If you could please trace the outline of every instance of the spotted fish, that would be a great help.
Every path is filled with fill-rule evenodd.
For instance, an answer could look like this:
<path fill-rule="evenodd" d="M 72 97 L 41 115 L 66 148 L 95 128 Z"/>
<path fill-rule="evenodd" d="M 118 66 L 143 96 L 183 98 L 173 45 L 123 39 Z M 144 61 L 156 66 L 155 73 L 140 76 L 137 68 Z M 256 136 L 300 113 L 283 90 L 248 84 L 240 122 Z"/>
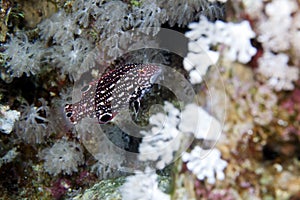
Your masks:
<path fill-rule="evenodd" d="M 72 124 L 77 124 L 82 118 L 86 117 L 97 118 L 99 123 L 102 124 L 109 122 L 123 109 L 131 106 L 137 114 L 140 105 L 140 101 L 145 94 L 149 91 L 155 81 L 161 73 L 161 67 L 150 64 L 128 64 L 110 71 L 105 74 L 97 81 L 92 82 L 83 88 L 81 100 L 73 104 L 67 104 L 65 107 L 66 116 Z"/>

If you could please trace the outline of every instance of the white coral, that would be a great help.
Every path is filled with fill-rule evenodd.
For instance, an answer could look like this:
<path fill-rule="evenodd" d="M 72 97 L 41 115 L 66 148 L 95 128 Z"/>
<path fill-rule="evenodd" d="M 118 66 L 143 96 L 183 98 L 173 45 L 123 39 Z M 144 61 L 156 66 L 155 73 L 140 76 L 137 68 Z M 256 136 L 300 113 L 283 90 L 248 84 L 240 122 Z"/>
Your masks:
<path fill-rule="evenodd" d="M 13 129 L 15 121 L 19 119 L 21 113 L 15 110 L 11 110 L 10 111 L 9 106 L 6 106 L 0 105 L 0 131 L 6 134 L 10 134 Z"/>
<path fill-rule="evenodd" d="M 189 39 L 188 48 L 189 51 L 187 55 L 184 59 L 183 63 L 185 70 L 189 71 L 190 75 L 190 82 L 193 84 L 201 83 L 203 81 L 203 77 L 206 73 L 208 69 L 211 65 L 215 64 L 219 58 L 219 53 L 215 51 L 209 50 L 211 45 L 216 45 L 217 43 L 214 24 L 209 22 L 204 16 L 198 23 L 194 22 L 189 24 L 190 31 L 184 34 Z"/>
<path fill-rule="evenodd" d="M 219 42 L 225 44 L 228 48 L 228 49 L 225 53 L 225 57 L 232 61 L 238 61 L 242 63 L 246 63 L 249 62 L 252 57 L 258 51 L 251 44 L 250 40 L 256 36 L 255 32 L 252 30 L 249 21 L 243 21 L 239 23 L 227 23 L 220 21 L 218 21 L 215 23 L 217 31 L 219 34 Z"/>
<path fill-rule="evenodd" d="M 252 18 L 257 18 L 262 14 L 263 6 L 263 0 L 254 0 L 256 1 L 250 0 L 242 0 L 245 10 L 249 16 L 254 17 Z"/>
<path fill-rule="evenodd" d="M 50 19 L 46 19 L 39 24 L 38 27 L 40 30 L 40 34 L 41 38 L 47 40 L 53 37 L 54 42 L 58 43 L 56 44 L 61 44 L 74 38 L 75 35 L 79 35 L 81 33 L 81 29 L 79 27 L 76 23 L 76 22 L 71 15 L 66 13 L 66 12 L 62 10 L 52 15 Z"/>
<path fill-rule="evenodd" d="M 189 153 L 185 152 L 182 156 L 182 160 L 187 163 L 187 168 L 195 174 L 199 180 L 204 180 L 206 177 L 208 183 L 213 184 L 215 183 L 216 179 L 220 180 L 224 180 L 225 176 L 224 172 L 223 171 L 226 167 L 227 166 L 227 162 L 226 161 L 221 159 L 221 154 L 219 150 L 217 149 L 212 149 L 205 150 L 198 146 L 194 146 L 196 147 Z"/>
<path fill-rule="evenodd" d="M 8 68 L 8 72 L 10 73 L 12 77 L 21 77 L 24 73 L 28 76 L 30 76 L 30 74 L 35 75 L 40 69 L 40 61 L 43 53 L 42 44 L 38 42 L 33 43 L 29 42 L 28 38 L 25 33 L 22 33 L 15 36 L 11 37 L 11 41 L 7 44 L 4 45 L 5 47 L 4 55 L 6 63 L 5 67 Z"/>
<path fill-rule="evenodd" d="M 158 169 L 162 169 L 168 164 L 170 164 L 174 156 L 173 153 L 178 150 L 182 141 L 183 137 L 183 133 L 180 132 L 176 127 L 179 121 L 179 110 L 172 105 L 168 102 L 165 102 L 164 110 L 168 114 L 159 113 L 151 116 L 149 120 L 150 124 L 154 125 L 151 130 L 147 131 L 141 131 L 141 134 L 144 135 L 142 142 L 140 145 L 139 150 L 140 152 L 138 158 L 142 161 L 157 161 L 156 166 Z"/>
<path fill-rule="evenodd" d="M 157 175 L 157 174 L 148 168 L 143 172 L 138 171 L 135 175 L 127 177 L 126 181 L 120 189 L 122 195 L 122 199 L 125 200 L 169 200 L 171 199 L 170 195 L 166 194 L 163 192 L 158 188 Z"/>
<path fill-rule="evenodd" d="M 255 33 L 252 29 L 248 21 L 243 21 L 239 23 L 226 23 L 221 21 L 217 21 L 214 23 L 210 22 L 205 18 L 201 18 L 198 23 L 192 22 L 194 23 L 189 24 L 190 31 L 184 35 L 189 39 L 188 49 L 189 51 L 183 62 L 184 67 L 190 74 L 190 80 L 192 84 L 200 83 L 202 82 L 202 78 L 206 73 L 210 66 L 216 64 L 220 56 L 218 51 L 210 50 L 218 45 L 222 44 L 226 46 L 226 49 L 223 53 L 224 57 L 232 61 L 238 61 L 242 63 L 246 63 L 250 61 L 252 57 L 258 51 L 251 44 L 251 39 L 255 37 Z"/>
<path fill-rule="evenodd" d="M 81 38 L 76 38 L 78 39 L 72 39 L 67 41 L 62 45 L 56 45 L 52 47 L 54 48 L 49 49 L 47 57 L 46 57 L 48 62 L 50 62 L 60 68 L 61 68 L 63 74 L 69 74 L 70 78 L 74 80 L 77 80 L 84 72 L 88 71 L 88 69 L 93 67 L 93 65 L 88 66 L 87 64 L 86 66 L 86 58 L 88 58 L 94 61 L 93 58 L 90 58 L 89 53 L 91 52 L 92 46 L 89 41 L 86 40 Z"/>
<path fill-rule="evenodd" d="M 78 0 L 73 3 L 72 8 L 74 12 L 74 17 L 78 22 L 79 24 L 83 25 L 84 28 L 87 28 L 89 24 L 90 20 L 91 17 L 95 17 L 99 11 L 101 9 L 96 5 L 101 3 L 101 0 L 88 0 L 90 1 L 82 0 Z"/>
<path fill-rule="evenodd" d="M 299 79 L 299 69 L 295 67 L 291 66 L 288 65 L 289 57 L 285 54 L 281 53 L 276 55 L 270 52 L 265 52 L 262 58 L 259 59 L 259 64 L 258 73 L 262 74 L 263 76 L 267 78 L 267 84 L 274 88 L 274 89 L 278 91 L 283 90 L 293 90 L 294 88 L 293 82 Z"/>
<path fill-rule="evenodd" d="M 140 131 L 144 136 L 139 148 L 140 153 L 138 158 L 142 161 L 156 161 L 156 168 L 161 169 L 172 162 L 176 153 L 186 144 L 190 138 L 195 137 L 198 139 L 210 140 L 215 141 L 220 135 L 221 131 L 221 127 L 219 122 L 196 104 L 187 104 L 182 113 L 170 103 L 165 101 L 164 111 L 165 109 L 166 114 L 158 113 L 150 117 L 150 124 L 153 125 L 152 129 L 148 131 Z"/>
<path fill-rule="evenodd" d="M 264 48 L 267 50 L 271 50 L 277 52 L 287 50 L 289 49 L 291 44 L 289 40 L 290 38 L 290 31 L 293 19 L 292 18 L 292 14 L 296 11 L 298 7 L 296 1 L 292 0 L 274 0 L 266 5 L 265 9 L 267 15 L 267 19 L 261 19 L 259 26 L 259 30 L 260 34 L 258 40 L 263 43 Z"/>
<path fill-rule="evenodd" d="M 220 136 L 221 132 L 221 125 L 215 118 L 210 115 L 201 107 L 195 104 L 190 104 L 185 107 L 185 108 L 181 114 L 181 120 L 179 125 L 179 129 L 183 132 L 188 133 L 192 133 L 197 139 L 216 140 Z"/>
<path fill-rule="evenodd" d="M 84 163 L 83 149 L 82 149 L 80 145 L 74 142 L 60 140 L 60 141 L 56 142 L 51 148 L 44 149 L 41 154 L 40 157 L 45 161 L 44 163 L 44 167 L 47 172 L 52 175 L 57 175 L 62 172 L 62 173 L 67 174 L 71 174 L 78 171 L 78 166 Z"/>
<path fill-rule="evenodd" d="M 155 35 L 159 32 L 161 24 L 165 22 L 166 20 L 166 10 L 159 7 L 158 5 L 158 1 L 156 0 L 146 0 L 142 1 L 141 6 L 133 8 L 133 15 L 134 13 L 136 19 L 134 23 L 134 26 L 140 28 L 142 32 L 146 33 L 148 35 Z"/>

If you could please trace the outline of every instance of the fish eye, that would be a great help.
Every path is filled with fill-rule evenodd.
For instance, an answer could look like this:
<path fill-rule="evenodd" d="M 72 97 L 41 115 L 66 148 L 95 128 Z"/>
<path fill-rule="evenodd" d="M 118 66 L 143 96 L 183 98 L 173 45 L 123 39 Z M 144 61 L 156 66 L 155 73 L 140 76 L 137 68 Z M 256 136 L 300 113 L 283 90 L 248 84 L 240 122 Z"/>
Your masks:
<path fill-rule="evenodd" d="M 70 118 L 72 116 L 72 112 L 68 112 L 67 111 L 66 116 Z"/>
<path fill-rule="evenodd" d="M 106 113 L 100 116 L 99 117 L 99 123 L 107 123 L 108 121 L 112 119 L 112 114 L 108 113 Z"/>
<path fill-rule="evenodd" d="M 84 86 L 81 90 L 81 92 L 87 92 L 91 87 L 91 85 L 88 85 Z"/>

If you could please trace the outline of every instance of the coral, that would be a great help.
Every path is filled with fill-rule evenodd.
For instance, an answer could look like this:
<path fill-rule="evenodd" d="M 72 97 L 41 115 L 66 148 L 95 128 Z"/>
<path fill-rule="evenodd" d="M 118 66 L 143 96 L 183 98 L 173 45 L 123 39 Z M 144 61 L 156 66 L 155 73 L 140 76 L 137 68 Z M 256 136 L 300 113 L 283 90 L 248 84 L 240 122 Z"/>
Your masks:
<path fill-rule="evenodd" d="M 40 37 L 44 40 L 46 41 L 52 38 L 53 38 L 53 41 L 57 44 L 62 44 L 66 42 L 75 38 L 75 35 L 80 35 L 81 31 L 75 20 L 73 20 L 72 16 L 68 14 L 65 11 L 61 10 L 60 11 L 56 13 L 49 18 L 42 21 L 38 26 L 40 30 Z"/>
<path fill-rule="evenodd" d="M 231 61 L 238 61 L 242 63 L 246 63 L 250 61 L 252 56 L 254 56 L 257 51 L 252 45 L 250 41 L 250 40 L 256 36 L 255 32 L 252 30 L 249 21 L 243 21 L 239 23 L 226 23 L 221 21 L 217 21 L 215 24 L 218 35 L 217 36 L 219 40 L 219 43 L 221 43 L 225 44 L 228 49 L 225 51 L 225 55 L 224 56 Z M 236 38 L 240 38 L 237 41 Z"/>
<path fill-rule="evenodd" d="M 226 58 L 232 61 L 238 61 L 242 63 L 246 63 L 250 61 L 251 57 L 256 53 L 256 49 L 250 44 L 250 39 L 255 37 L 255 33 L 251 29 L 250 25 L 248 21 L 243 21 L 239 23 L 226 23 L 221 21 L 217 21 L 214 23 L 209 22 L 208 20 L 202 17 L 198 23 L 192 23 L 188 25 L 192 30 L 185 34 L 189 39 L 191 41 L 189 45 L 189 50 L 193 52 L 201 52 L 201 48 L 205 50 L 209 50 L 212 47 L 218 44 L 222 44 L 226 45 L 227 49 L 224 54 Z M 238 36 L 240 40 L 235 40 Z"/>
<path fill-rule="evenodd" d="M 27 35 L 24 33 L 20 33 L 15 36 L 11 36 L 11 38 L 10 42 L 4 45 L 5 48 L 4 55 L 6 63 L 5 62 L 5 67 L 8 68 L 7 72 L 13 77 L 21 77 L 24 73 L 28 76 L 30 76 L 30 73 L 34 75 L 38 73 L 40 69 L 40 64 L 43 52 L 43 46 L 40 42 L 36 41 L 35 43 L 29 42 Z"/>
<path fill-rule="evenodd" d="M 256 125 L 267 126 L 271 123 L 274 118 L 274 114 L 277 109 L 277 96 L 273 89 L 269 86 L 255 81 L 253 76 L 255 75 L 254 71 L 249 69 L 242 65 L 236 64 L 231 64 L 227 66 L 229 63 L 223 67 L 228 67 L 228 73 L 230 73 L 231 78 L 226 78 L 226 92 L 229 98 L 227 99 L 228 103 L 226 112 L 227 112 L 226 118 L 227 118 L 225 125 L 225 132 L 229 132 L 227 136 L 231 138 L 230 141 L 240 138 L 243 134 L 252 132 Z M 209 84 L 215 84 L 214 82 Z"/>
<path fill-rule="evenodd" d="M 101 14 L 100 9 L 97 5 L 98 3 L 98 6 L 101 2 L 101 0 L 92 0 L 88 1 L 82 0 L 78 0 L 73 3 L 72 8 L 74 14 L 74 18 L 75 18 L 77 22 L 85 28 L 87 28 L 90 22 L 90 18 L 93 17 L 93 19 L 97 19 L 97 15 Z"/>
<path fill-rule="evenodd" d="M 244 0 L 242 1 L 245 9 L 245 12 L 251 17 L 255 19 L 255 18 L 259 18 L 261 15 L 263 8 L 263 1 L 261 0 L 251 1 L 253 0 Z"/>
<path fill-rule="evenodd" d="M 187 163 L 187 168 L 195 174 L 199 180 L 204 180 L 206 177 L 208 183 L 213 184 L 215 183 L 216 179 L 221 180 L 223 180 L 225 177 L 223 170 L 227 167 L 227 162 L 221 159 L 221 154 L 219 150 L 217 149 L 211 149 L 205 150 L 198 146 L 197 146 L 189 153 L 185 152 L 182 156 L 182 160 Z"/>
<path fill-rule="evenodd" d="M 128 51 L 128 49 L 132 49 L 132 45 L 136 46 L 141 43 L 140 48 L 146 48 L 149 44 L 149 40 L 143 43 L 144 38 L 148 35 L 156 35 L 160 29 L 161 24 L 165 18 L 163 14 L 165 11 L 160 9 L 155 1 L 143 1 L 139 7 L 133 6 L 132 9 L 129 9 L 127 4 L 120 1 L 113 1 L 102 4 L 99 9 L 101 10 L 97 14 L 96 20 L 94 25 L 100 35 L 99 45 L 103 51 L 107 52 L 107 55 L 114 58 L 121 56 L 124 53 Z M 111 14 L 111 9 L 113 12 L 118 14 L 110 16 L 110 18 L 106 17 Z M 110 24 L 114 24 L 114 26 L 110 26 Z"/>
<path fill-rule="evenodd" d="M 78 170 L 78 166 L 83 164 L 84 162 L 84 158 L 83 151 L 82 147 L 78 144 L 74 142 L 70 141 L 59 140 L 59 141 L 54 144 L 51 148 L 47 148 L 43 150 L 40 154 L 40 158 L 44 160 L 44 168 L 49 174 L 57 176 L 60 173 L 67 174 L 71 175 L 73 172 L 77 172 Z"/>
<path fill-rule="evenodd" d="M 284 90 L 293 90 L 294 88 L 293 82 L 299 79 L 299 69 L 295 67 L 291 66 L 288 65 L 289 58 L 288 55 L 282 53 L 278 54 L 277 55 L 270 52 L 265 52 L 263 56 L 259 60 L 259 67 L 257 70 L 258 73 L 265 77 L 266 80 L 264 80 L 266 83 L 277 91 Z"/>
<path fill-rule="evenodd" d="M 92 46 L 89 41 L 86 40 L 81 38 L 76 38 L 78 39 L 73 39 L 66 41 L 61 45 L 55 45 L 47 51 L 47 57 L 46 55 L 47 62 L 51 63 L 52 65 L 57 67 L 60 68 L 63 74 L 68 74 L 71 79 L 74 80 L 78 80 L 83 73 L 87 71 L 91 68 L 95 66 L 93 65 L 85 65 L 91 63 L 86 63 L 85 60 L 90 52 L 92 48 Z"/>
<path fill-rule="evenodd" d="M 178 127 L 182 132 L 189 133 L 193 134 L 197 139 L 212 140 L 217 140 L 221 133 L 221 124 L 213 117 L 209 114 L 201 107 L 195 104 L 188 104 L 182 112 L 181 115 L 181 120 Z"/>
<path fill-rule="evenodd" d="M 106 165 L 100 161 L 98 161 L 93 165 L 91 167 L 91 172 L 92 172 L 96 174 L 98 179 L 102 180 L 107 179 L 119 177 L 125 175 L 126 173 L 121 171 L 117 168 L 111 167 L 107 165 Z"/>
<path fill-rule="evenodd" d="M 158 187 L 158 183 L 157 179 L 158 177 L 156 173 L 150 170 L 152 169 L 148 168 L 144 172 L 136 171 L 135 175 L 127 177 L 125 183 L 121 186 L 120 190 L 123 198 L 121 199 L 126 200 L 149 200 L 147 199 L 156 200 L 169 200 L 172 198 L 167 194 L 166 194 L 159 189 Z M 136 188 L 133 191 L 132 188 Z"/>
<path fill-rule="evenodd" d="M 276 52 L 284 51 L 289 49 L 291 44 L 290 41 L 290 32 L 293 19 L 292 18 L 292 14 L 296 11 L 298 6 L 296 1 L 292 0 L 274 0 L 266 5 L 265 9 L 267 17 L 267 20 L 263 18 L 258 26 L 260 36 L 259 34 L 258 40 L 263 43 L 264 49 L 265 51 L 270 50 Z M 280 26 L 277 25 L 280 24 Z"/>
<path fill-rule="evenodd" d="M 290 117 L 294 117 L 298 120 L 300 120 L 300 89 L 297 88 L 292 91 L 291 96 L 290 96 L 283 101 L 280 106 L 286 110 L 288 112 L 289 116 Z"/>
<path fill-rule="evenodd" d="M 21 113 L 15 110 L 10 110 L 8 106 L 6 106 L 0 105 L 0 131 L 6 134 L 10 134 L 13 129 L 15 121 L 19 119 Z"/>
<path fill-rule="evenodd" d="M 221 127 L 218 121 L 212 117 L 201 108 L 195 104 L 187 104 L 182 113 L 170 103 L 165 101 L 164 108 L 165 113 L 158 113 L 150 117 L 149 121 L 152 126 L 152 129 L 148 131 L 140 131 L 143 136 L 142 142 L 139 147 L 139 152 L 138 158 L 142 161 L 156 161 L 156 166 L 158 169 L 162 169 L 173 161 L 175 153 L 182 148 L 189 138 L 194 136 L 198 139 L 211 140 L 215 141 L 219 136 L 221 132 Z"/>
<path fill-rule="evenodd" d="M 139 152 L 140 152 L 138 156 L 139 160 L 144 161 L 152 160 L 153 161 L 157 161 L 156 166 L 158 169 L 162 169 L 168 164 L 170 164 L 173 159 L 173 153 L 178 150 L 183 139 L 184 139 L 184 135 L 176 127 L 179 121 L 179 115 L 180 113 L 178 109 L 174 107 L 171 103 L 165 101 L 164 111 L 165 109 L 166 114 L 160 113 L 155 114 L 150 117 L 149 121 L 153 126 L 150 131 L 141 131 L 141 134 L 144 135 L 142 142 L 139 147 Z"/>
<path fill-rule="evenodd" d="M 7 152 L 1 159 L 0 157 L 0 169 L 2 165 L 13 161 L 17 156 L 19 153 L 17 150 L 17 148 L 13 148 Z"/>
<path fill-rule="evenodd" d="M 174 26 L 176 23 L 180 28 L 180 26 L 184 26 L 195 19 L 196 19 L 201 15 L 205 16 L 209 19 L 212 20 L 219 19 L 224 17 L 224 11 L 222 7 L 223 6 L 219 4 L 215 1 L 203 0 L 192 0 L 183 2 L 179 0 L 171 1 L 164 0 L 166 1 L 160 1 L 160 6 L 166 10 L 167 20 L 170 26 Z M 224 1 L 222 0 L 219 2 Z"/>
<path fill-rule="evenodd" d="M 0 82 L 0 100 L 4 106 L 0 106 L 0 143 L 0 199 L 21 199 L 29 196 L 35 199 L 63 198 L 75 199 L 250 199 L 291 199 L 299 196 L 299 186 L 300 92 L 299 88 L 300 38 L 300 2 L 296 0 L 243 0 L 237 1 L 215 0 L 126 0 L 72 0 L 56 1 L 42 0 L 36 8 L 34 0 L 20 1 L 2 0 L 0 4 L 1 32 L 0 56 L 1 78 L 8 83 Z M 149 93 L 142 96 L 139 113 L 132 119 L 133 111 L 121 113 L 108 123 L 99 125 L 96 119 L 83 118 L 77 125 L 67 124 L 63 110 L 64 104 L 75 102 L 81 93 L 79 87 L 99 78 L 100 74 L 125 64 L 151 62 L 172 67 L 171 71 L 165 71 Z M 171 179 L 165 191 L 161 186 L 160 174 Z M 186 39 L 178 40 L 172 38 L 172 32 L 177 31 L 178 35 L 186 31 Z M 144 169 L 147 165 L 156 169 L 133 173 L 132 169 Z M 40 153 L 40 160 L 35 160 L 35 152 L 47 145 Z M 88 187 L 96 182 L 94 175 L 103 180 L 88 190 Z M 179 80 L 171 72 L 176 71 L 185 80 Z M 41 96 L 51 103 L 51 110 L 45 100 L 37 101 Z M 168 49 L 164 45 L 170 42 L 175 46 Z M 185 44 L 189 45 L 183 61 L 182 56 L 186 51 Z M 155 105 L 167 100 L 162 106 Z M 49 13 L 55 13 L 48 20 Z M 174 160 L 182 154 L 182 159 Z M 169 35 L 165 28 L 171 29 Z M 41 19 L 45 19 L 35 28 Z M 80 192 L 85 193 L 74 198 Z M 209 148 L 217 142 L 216 147 Z"/>
<path fill-rule="evenodd" d="M 180 25 L 178 26 L 183 26 L 185 25 L 194 18 L 195 12 L 200 10 L 201 6 L 195 5 L 196 4 L 206 1 L 189 1 L 185 2 L 177 1 L 169 2 L 171 1 L 161 1 L 161 6 L 166 9 L 165 10 L 168 18 L 168 24 L 169 22 L 170 26 L 174 26 L 176 24 Z M 169 5 L 172 3 L 174 5 Z"/>
<path fill-rule="evenodd" d="M 189 49 L 190 51 L 184 59 L 184 66 L 185 70 L 189 71 L 190 80 L 191 84 L 195 84 L 200 83 L 203 81 L 203 77 L 207 72 L 210 66 L 216 64 L 216 63 L 219 58 L 219 53 L 212 51 L 208 50 L 206 51 L 196 46 L 198 44 L 195 44 L 192 48 L 192 43 L 189 44 Z M 194 53 L 192 49 L 198 49 L 198 52 Z"/>
<path fill-rule="evenodd" d="M 44 142 L 44 138 L 52 128 L 49 126 L 49 122 L 47 118 L 49 114 L 49 107 L 47 106 L 47 102 L 42 98 L 39 99 L 41 106 L 37 108 L 34 104 L 30 105 L 26 102 L 21 106 L 21 114 L 20 118 L 18 122 L 16 122 L 16 133 L 20 139 L 21 138 L 24 141 L 31 144 L 40 143 Z"/>
<path fill-rule="evenodd" d="M 127 29 L 126 24 L 126 20 L 128 11 L 128 7 L 126 3 L 124 3 L 121 1 L 110 1 L 103 4 L 99 7 L 99 11 L 96 14 L 95 19 L 96 17 L 95 25 L 94 25 L 97 30 L 101 35 L 100 37 L 104 39 L 112 36 Z M 111 15 L 112 10 L 116 14 Z M 109 25 L 113 23 L 113 26 Z"/>
<path fill-rule="evenodd" d="M 256 49 L 250 44 L 250 39 L 255 37 L 255 33 L 251 29 L 250 25 L 248 21 L 243 21 L 240 23 L 226 23 L 221 21 L 217 21 L 214 23 L 210 22 L 203 16 L 198 23 L 194 22 L 189 24 L 190 31 L 184 34 L 189 40 L 188 49 L 189 51 L 187 55 L 184 59 L 184 67 L 190 74 L 190 80 L 192 84 L 200 83 L 202 82 L 202 78 L 206 73 L 210 66 L 216 64 L 221 54 L 217 51 L 210 50 L 214 48 L 219 45 L 225 45 L 226 48 L 222 54 L 227 59 L 231 61 L 238 61 L 242 63 L 246 63 L 250 61 L 251 57 L 256 53 Z M 239 40 L 235 40 L 238 36 Z"/>
<path fill-rule="evenodd" d="M 133 13 L 134 13 L 136 19 L 134 23 L 134 27 L 138 27 L 142 30 L 140 31 L 145 33 L 148 35 L 156 35 L 160 29 L 161 24 L 165 23 L 166 17 L 166 10 L 159 7 L 158 2 L 157 0 L 153 1 L 149 0 L 144 0 L 140 7 L 134 7 Z"/>

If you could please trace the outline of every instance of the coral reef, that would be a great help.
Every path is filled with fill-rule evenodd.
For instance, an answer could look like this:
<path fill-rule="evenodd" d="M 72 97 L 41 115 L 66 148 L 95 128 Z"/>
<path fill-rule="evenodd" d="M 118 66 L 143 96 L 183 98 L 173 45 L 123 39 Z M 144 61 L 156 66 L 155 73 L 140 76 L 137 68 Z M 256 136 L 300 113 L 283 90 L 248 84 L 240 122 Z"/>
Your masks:
<path fill-rule="evenodd" d="M 300 82 L 299 78 L 300 60 L 300 2 L 296 0 L 244 0 L 238 1 L 216 0 L 106 0 L 85 0 L 39 1 L 1 0 L 0 8 L 0 199 L 173 199 L 210 200 L 225 199 L 299 199 L 300 183 Z M 117 114 L 112 112 L 113 120 L 100 125 L 97 119 L 86 117 L 76 124 L 70 124 L 64 111 L 64 106 L 78 101 L 83 93 L 90 90 L 89 86 L 98 84 L 98 80 L 109 71 L 112 77 L 116 75 L 116 69 L 132 63 L 152 63 L 161 68 L 159 75 L 150 78 L 152 85 L 133 93 L 142 97 Z M 137 78 L 145 76 L 143 70 L 132 71 Z M 111 89 L 115 85 L 103 84 L 104 89 Z"/>

